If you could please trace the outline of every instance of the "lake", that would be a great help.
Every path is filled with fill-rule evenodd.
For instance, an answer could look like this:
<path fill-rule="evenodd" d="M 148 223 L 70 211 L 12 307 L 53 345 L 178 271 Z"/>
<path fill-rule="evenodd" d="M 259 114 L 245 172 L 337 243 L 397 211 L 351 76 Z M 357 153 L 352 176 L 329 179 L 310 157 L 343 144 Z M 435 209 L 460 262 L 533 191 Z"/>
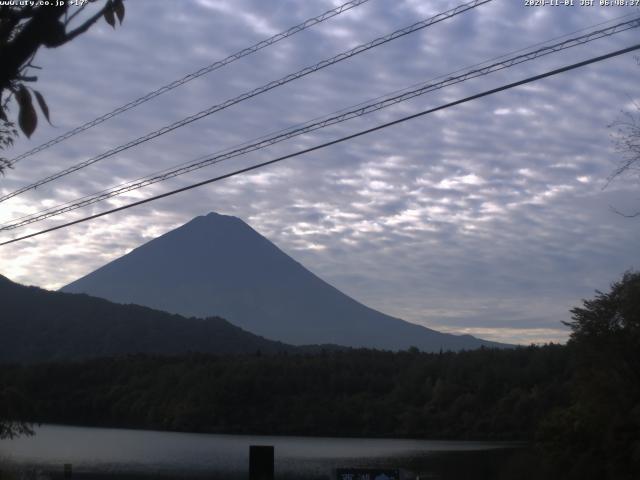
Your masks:
<path fill-rule="evenodd" d="M 116 478 L 196 478 L 223 479 L 248 478 L 249 445 L 274 445 L 276 479 L 330 479 L 336 468 L 349 467 L 402 468 L 407 478 L 458 480 L 471 478 L 475 480 L 504 478 L 504 466 L 511 464 L 521 450 L 510 443 L 385 439 L 264 436 L 199 434 L 135 430 L 44 425 L 36 429 L 36 436 L 0 441 L 0 466 L 4 471 L 29 472 L 12 478 L 61 478 L 64 463 L 73 464 L 73 479 Z M 37 471 L 44 472 L 39 477 Z"/>

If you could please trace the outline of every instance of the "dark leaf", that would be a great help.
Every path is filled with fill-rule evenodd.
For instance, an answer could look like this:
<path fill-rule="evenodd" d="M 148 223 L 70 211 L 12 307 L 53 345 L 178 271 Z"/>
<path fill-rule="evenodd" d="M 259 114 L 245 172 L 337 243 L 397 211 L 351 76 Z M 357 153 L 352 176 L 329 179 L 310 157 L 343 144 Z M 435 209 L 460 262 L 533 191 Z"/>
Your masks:
<path fill-rule="evenodd" d="M 51 123 L 49 115 L 49 109 L 46 103 L 44 98 L 41 93 L 35 90 L 34 89 L 34 93 L 41 109 L 50 125 L 51 125 Z"/>
<path fill-rule="evenodd" d="M 107 4 L 105 6 L 104 14 L 103 14 L 105 19 L 107 23 L 115 29 L 115 18 L 114 14 L 113 5 L 111 1 L 109 0 Z"/>
<path fill-rule="evenodd" d="M 8 122 L 8 119 L 5 112 L 4 113 L 4 109 L 0 106 L 0 120 L 5 121 L 3 122 Z"/>
<path fill-rule="evenodd" d="M 113 8 L 118 19 L 120 23 L 121 24 L 122 24 L 125 14 L 125 9 L 124 5 L 123 0 L 114 0 Z"/>
<path fill-rule="evenodd" d="M 25 136 L 30 137 L 35 130 L 37 125 L 37 115 L 32 103 L 31 93 L 22 84 L 16 93 L 16 97 L 19 107 L 18 123 Z"/>

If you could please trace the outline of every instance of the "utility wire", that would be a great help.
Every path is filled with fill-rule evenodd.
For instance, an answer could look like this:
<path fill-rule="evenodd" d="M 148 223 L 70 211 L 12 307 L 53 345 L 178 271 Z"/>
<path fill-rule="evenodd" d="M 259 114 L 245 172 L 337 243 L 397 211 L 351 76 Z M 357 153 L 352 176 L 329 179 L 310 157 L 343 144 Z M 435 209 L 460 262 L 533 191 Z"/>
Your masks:
<path fill-rule="evenodd" d="M 366 51 L 453 17 L 494 0 L 474 0 L 449 10 L 378 38 L 366 44 L 362 44 L 347 51 L 269 83 L 190 116 L 124 144 L 49 176 L 45 178 L 0 197 L 0 203 L 16 196 L 79 170 L 111 156 L 153 139 L 224 109 L 320 70 Z"/>
<path fill-rule="evenodd" d="M 430 82 L 452 76 L 469 69 L 479 67 L 498 60 L 505 59 L 516 54 L 560 40 L 604 25 L 611 25 L 623 19 L 633 16 L 636 12 L 632 12 L 595 24 L 572 31 L 545 41 L 536 43 L 520 49 L 509 52 L 457 70 L 446 74 L 439 75 L 428 80 Z M 86 199 L 92 198 L 107 192 L 148 179 L 152 176 L 168 172 L 175 168 L 185 166 L 209 157 L 210 153 L 197 158 L 157 172 L 151 175 L 146 175 L 97 192 L 44 209 L 34 214 L 23 215 L 0 226 L 6 226 L 14 222 L 70 205 Z M 414 89 L 425 84 L 425 82 L 420 82 L 359 103 L 333 112 L 329 114 L 316 117 L 301 124 L 281 129 L 244 142 L 233 147 L 215 152 L 217 154 L 255 142 L 283 132 L 309 124 L 318 120 L 342 113 L 354 108 L 362 106 L 372 102 Z"/>
<path fill-rule="evenodd" d="M 272 136 L 264 136 L 256 141 L 245 142 L 242 146 L 232 147 L 212 156 L 204 156 L 185 164 L 169 169 L 92 194 L 79 199 L 46 209 L 37 213 L 24 216 L 0 226 L 0 230 L 10 230 L 83 207 L 88 205 L 180 175 L 254 151 L 311 131 L 348 120 L 395 104 L 440 88 L 484 75 L 555 52 L 640 26 L 640 17 L 635 19 L 542 48 L 535 51 L 486 66 L 455 77 L 449 77 L 443 82 L 435 84 L 421 84 L 420 88 L 409 91 L 402 90 L 402 94 L 391 98 L 387 96 L 384 100 L 376 103 L 361 103 L 351 110 L 345 109 L 341 110 L 339 115 L 330 118 L 320 117 L 324 120 L 315 123 L 311 121 L 296 128 L 282 130 L 283 134 Z M 498 58 L 506 58 L 506 55 Z"/>
<path fill-rule="evenodd" d="M 9 165 L 14 165 L 21 160 L 44 150 L 108 120 L 152 99 L 170 91 L 195 79 L 212 72 L 242 58 L 316 25 L 369 1 L 370 0 L 352 0 L 292 27 L 271 37 L 230 55 L 222 60 L 217 61 L 194 72 L 190 73 L 179 79 L 171 82 L 149 93 L 73 129 L 10 160 Z"/>
<path fill-rule="evenodd" d="M 19 218 L 0 226 L 0 231 L 11 230 L 99 202 L 130 191 L 135 190 L 254 151 L 262 149 L 285 140 L 377 111 L 430 92 L 501 70 L 554 53 L 628 30 L 640 27 L 640 16 L 628 21 L 576 37 L 523 54 L 506 58 L 501 61 L 468 71 L 460 75 L 451 76 L 440 82 L 421 84 L 418 88 L 395 95 L 385 97 L 381 100 L 361 104 L 342 111 L 337 115 L 306 123 L 301 126 L 283 130 L 272 136 L 266 136 L 254 141 L 207 156 L 201 157 L 189 163 L 175 167 L 90 195 Z"/>
<path fill-rule="evenodd" d="M 346 136 L 289 154 L 190 185 L 106 211 L 20 237 L 0 243 L 0 247 L 91 220 L 180 193 L 267 166 L 272 164 L 331 146 L 426 115 L 503 91 L 598 62 L 640 49 L 640 43 L 632 46 L 603 55 L 556 69 L 515 82 L 511 83 L 433 108 L 426 110 Z"/>

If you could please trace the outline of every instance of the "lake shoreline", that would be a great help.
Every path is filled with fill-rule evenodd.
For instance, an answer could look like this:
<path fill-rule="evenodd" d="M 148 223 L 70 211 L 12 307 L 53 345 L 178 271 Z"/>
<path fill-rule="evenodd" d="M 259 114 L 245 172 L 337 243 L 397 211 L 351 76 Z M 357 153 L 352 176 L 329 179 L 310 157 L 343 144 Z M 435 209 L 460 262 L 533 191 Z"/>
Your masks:
<path fill-rule="evenodd" d="M 497 442 L 507 444 L 513 444 L 514 448 L 532 446 L 533 442 L 529 440 L 523 440 L 504 438 L 470 437 L 469 438 L 451 437 L 426 438 L 417 436 L 388 436 L 381 434 L 352 435 L 344 434 L 325 435 L 321 434 L 315 435 L 310 434 L 286 433 L 271 433 L 256 431 L 247 432 L 227 431 L 197 431 L 162 429 L 139 426 L 121 425 L 93 423 L 71 423 L 41 422 L 43 423 L 32 422 L 33 427 L 37 428 L 43 426 L 85 428 L 96 428 L 110 430 L 164 433 L 199 435 L 228 435 L 252 437 L 252 436 L 281 437 L 296 437 L 314 439 L 368 439 L 391 440 L 417 440 L 437 442 Z"/>
<path fill-rule="evenodd" d="M 524 449 L 523 445 L 509 442 L 439 441 L 402 439 L 309 437 L 261 436 L 187 433 L 49 425 L 43 425 L 37 429 L 36 436 L 0 441 L 0 470 L 19 472 L 21 476 L 7 478 L 62 479 L 64 464 L 72 464 L 73 479 L 88 480 L 108 480 L 114 478 L 129 480 L 144 480 L 152 478 L 197 480 L 201 478 L 247 479 L 249 445 L 267 444 L 275 446 L 275 466 L 278 479 L 327 480 L 336 468 L 355 467 L 398 468 L 412 475 L 463 470 L 454 480 L 466 478 L 468 465 L 475 466 L 473 471 L 496 472 L 502 464 Z"/>

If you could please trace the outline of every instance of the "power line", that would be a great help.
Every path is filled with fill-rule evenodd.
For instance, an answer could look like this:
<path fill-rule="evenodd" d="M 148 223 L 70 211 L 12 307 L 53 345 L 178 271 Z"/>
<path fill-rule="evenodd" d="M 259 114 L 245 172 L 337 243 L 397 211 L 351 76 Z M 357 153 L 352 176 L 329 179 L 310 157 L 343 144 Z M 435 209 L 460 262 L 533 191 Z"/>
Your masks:
<path fill-rule="evenodd" d="M 91 220 L 114 213 L 180 193 L 254 170 L 291 158 L 318 150 L 380 130 L 423 116 L 503 91 L 575 69 L 640 49 L 640 43 L 632 46 L 603 55 L 556 69 L 515 82 L 511 83 L 433 108 L 426 110 L 346 136 L 318 145 L 244 168 L 203 181 L 106 211 L 10 240 L 0 243 L 3 246 Z"/>
<path fill-rule="evenodd" d="M 44 150 L 106 121 L 154 98 L 170 91 L 195 79 L 212 72 L 244 57 L 249 55 L 318 24 L 369 1 L 370 0 L 352 0 L 313 18 L 308 19 L 303 22 L 260 42 L 230 55 L 222 60 L 217 61 L 194 72 L 190 73 L 179 79 L 171 82 L 151 92 L 71 130 L 8 161 L 10 165 L 14 165 L 21 160 Z"/>
<path fill-rule="evenodd" d="M 55 215 L 65 213 L 70 210 L 59 211 L 61 207 L 76 205 L 74 209 L 94 203 L 93 201 L 87 204 L 77 205 L 81 201 L 95 198 L 101 194 L 114 191 L 161 174 L 170 172 L 176 168 L 189 165 L 209 157 L 208 153 L 190 161 L 182 163 L 175 167 L 171 167 L 151 175 L 146 175 L 100 191 L 60 204 L 42 210 L 34 214 L 28 214 L 17 218 L 12 221 L 2 224 L 0 230 L 9 230 L 23 225 L 11 226 L 16 222 L 34 217 L 55 210 Z M 611 25 L 623 19 L 633 16 L 636 12 L 633 12 L 569 32 L 542 42 L 535 43 L 526 47 L 497 56 L 457 70 L 449 73 L 433 77 L 427 82 L 432 82 L 436 80 L 446 78 L 473 68 L 484 66 L 494 61 L 505 59 L 518 53 L 525 52 L 534 48 L 542 46 L 604 25 Z M 318 120 L 342 113 L 354 108 L 364 106 L 374 101 L 387 98 L 397 94 L 403 93 L 425 84 L 425 82 L 421 82 L 412 85 L 336 111 L 329 114 L 314 118 L 302 124 L 282 129 L 242 143 L 224 150 L 216 152 L 216 154 L 224 152 L 262 140 L 274 135 L 307 125 Z M 118 195 L 123 192 L 119 192 L 107 197 Z"/>
<path fill-rule="evenodd" d="M 640 26 L 640 17 L 635 19 L 555 44 L 471 71 L 459 76 L 451 77 L 439 83 L 423 84 L 418 88 L 393 97 L 388 97 L 381 101 L 369 104 L 363 103 L 350 111 L 346 109 L 339 115 L 324 119 L 318 122 L 305 124 L 301 127 L 282 130 L 286 132 L 271 137 L 265 136 L 254 143 L 246 142 L 242 148 L 234 147 L 212 157 L 204 157 L 186 164 L 136 180 L 60 205 L 17 219 L 12 223 L 5 223 L 0 230 L 10 230 L 79 208 L 180 175 L 260 149 L 290 138 L 354 118 L 447 86 L 484 75 L 555 52 L 628 30 Z"/>
<path fill-rule="evenodd" d="M 365 44 L 362 44 L 347 51 L 269 83 L 190 116 L 124 144 L 47 177 L 36 182 L 0 197 L 0 203 L 16 196 L 79 170 L 116 154 L 153 139 L 236 104 L 298 79 L 376 47 L 420 30 L 494 0 L 474 0 L 396 31 Z"/>
<path fill-rule="evenodd" d="M 362 104 L 343 110 L 339 114 L 306 123 L 301 126 L 283 130 L 275 135 L 262 137 L 257 141 L 247 142 L 242 146 L 234 147 L 210 156 L 205 156 L 186 164 L 175 167 L 102 191 L 16 219 L 0 226 L 0 230 L 11 230 L 80 208 L 187 173 L 240 156 L 244 154 L 265 148 L 285 140 L 377 111 L 430 92 L 501 70 L 554 53 L 628 30 L 640 27 L 640 16 L 633 19 L 535 50 L 530 52 L 505 59 L 501 61 L 468 71 L 460 75 L 446 77 L 442 82 L 421 84 L 418 88 L 395 95 L 385 97 L 381 100 Z"/>

